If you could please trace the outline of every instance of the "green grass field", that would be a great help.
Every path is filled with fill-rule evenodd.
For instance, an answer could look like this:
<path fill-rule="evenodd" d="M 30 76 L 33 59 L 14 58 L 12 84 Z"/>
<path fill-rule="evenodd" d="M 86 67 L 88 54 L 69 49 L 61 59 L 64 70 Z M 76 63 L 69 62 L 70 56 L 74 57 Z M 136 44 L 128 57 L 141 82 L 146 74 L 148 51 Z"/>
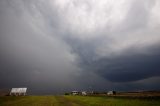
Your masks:
<path fill-rule="evenodd" d="M 21 96 L 17 97 L 13 96 L 7 96 L 3 97 L 0 97 L 0 106 L 160 106 L 160 99 L 143 99 L 119 98 L 108 97 L 100 96 L 95 97 L 93 96 Z"/>

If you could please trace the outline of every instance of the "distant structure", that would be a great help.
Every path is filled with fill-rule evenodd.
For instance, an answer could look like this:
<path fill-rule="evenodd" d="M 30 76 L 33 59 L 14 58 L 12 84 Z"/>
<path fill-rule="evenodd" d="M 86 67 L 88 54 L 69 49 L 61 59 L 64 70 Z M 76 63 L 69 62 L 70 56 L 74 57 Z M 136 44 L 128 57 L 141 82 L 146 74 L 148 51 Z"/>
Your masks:
<path fill-rule="evenodd" d="M 26 94 L 27 88 L 12 88 L 10 92 L 10 95 L 19 96 L 25 96 Z"/>
<path fill-rule="evenodd" d="M 74 95 L 78 95 L 80 93 L 77 91 L 72 91 L 71 94 Z"/>
<path fill-rule="evenodd" d="M 82 91 L 81 93 L 84 97 L 85 95 L 86 97 L 87 93 L 86 91 Z"/>
<path fill-rule="evenodd" d="M 117 93 L 114 91 L 109 91 L 108 90 L 107 95 L 115 95 Z"/>

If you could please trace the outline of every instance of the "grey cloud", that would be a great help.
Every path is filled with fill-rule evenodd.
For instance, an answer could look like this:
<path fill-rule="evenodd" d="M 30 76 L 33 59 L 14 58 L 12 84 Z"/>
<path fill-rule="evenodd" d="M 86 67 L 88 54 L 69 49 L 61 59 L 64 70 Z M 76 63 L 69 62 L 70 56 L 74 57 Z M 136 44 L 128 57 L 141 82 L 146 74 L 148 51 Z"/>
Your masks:
<path fill-rule="evenodd" d="M 102 71 L 101 75 L 108 79 L 112 81 L 121 82 L 130 81 L 134 81 L 151 77 L 155 76 L 159 76 L 160 75 L 159 70 L 159 53 L 151 55 L 139 54 L 130 54 L 124 53 L 124 55 L 122 56 L 117 57 L 112 59 L 106 60 L 108 59 L 103 59 L 96 62 L 97 63 L 99 63 L 99 68 L 97 72 L 100 73 Z M 100 65 L 101 63 L 102 60 L 102 65 Z M 107 64 L 105 63 L 109 63 L 109 65 Z"/>
<path fill-rule="evenodd" d="M 150 17 L 150 13 L 155 4 L 155 0 L 152 1 L 148 0 L 147 1 L 141 0 L 140 1 L 136 0 L 132 2 L 132 4 L 128 11 L 126 18 L 122 24 L 125 24 L 123 25 L 126 29 L 126 31 L 135 30 L 135 29 L 139 29 L 147 27 L 148 22 Z"/>
<path fill-rule="evenodd" d="M 73 65 L 74 56 L 69 52 L 70 48 L 61 40 L 57 37 L 53 36 L 51 37 L 54 33 L 51 34 L 52 31 L 48 31 L 47 26 L 47 22 L 41 22 L 45 18 L 40 17 L 36 20 L 35 16 L 31 16 L 30 11 L 24 6 L 28 6 L 21 1 L 16 1 L 12 3 L 7 1 L 12 4 L 9 4 L 4 1 L 2 1 L 4 6 L 0 8 L 2 11 L 0 17 L 0 21 L 1 25 L 0 28 L 1 40 L 0 51 L 1 49 L 0 58 L 1 58 L 0 63 L 0 70 L 1 68 L 0 75 L 1 75 L 0 80 L 0 88 L 11 87 L 20 87 L 27 86 L 33 93 L 37 91 L 33 89 L 37 89 L 41 87 L 42 93 L 48 93 L 48 92 L 52 93 L 57 92 L 61 87 L 65 90 L 75 86 L 77 86 L 73 79 L 69 76 L 75 76 L 71 73 L 76 70 L 76 66 Z M 18 7 L 16 3 L 19 3 Z M 23 7 L 19 7 L 19 5 L 22 6 Z"/>
<path fill-rule="evenodd" d="M 91 39 L 87 40 L 75 39 L 67 39 L 68 44 L 71 45 L 73 53 L 77 54 L 78 56 L 78 65 L 85 70 L 93 72 L 101 76 L 110 81 L 115 82 L 126 82 L 135 81 L 152 77 L 160 75 L 159 71 L 159 47 L 159 43 L 156 42 L 149 46 L 145 46 L 145 44 L 139 44 L 135 43 L 132 45 L 128 45 L 127 48 L 123 49 L 123 51 L 113 51 L 112 48 L 112 44 L 116 43 L 111 41 L 113 40 L 114 42 L 114 38 L 116 35 L 116 39 L 121 39 L 118 41 L 122 42 L 126 40 L 130 43 L 125 37 L 128 36 L 135 36 L 135 39 L 137 39 L 139 35 L 134 34 L 136 30 L 142 30 L 141 34 L 145 40 L 145 36 L 151 36 L 153 33 L 155 36 L 159 36 L 156 34 L 155 35 L 152 28 L 151 32 L 146 35 L 145 35 L 148 30 L 146 28 L 148 24 L 150 18 L 150 14 L 151 8 L 155 5 L 155 1 L 142 3 L 142 1 L 134 1 L 134 2 L 131 6 L 125 19 L 120 25 L 121 25 L 120 29 L 122 28 L 124 32 L 120 32 L 116 30 L 112 30 L 118 32 L 113 32 L 110 36 L 109 34 L 111 33 L 106 33 L 107 37 L 101 36 Z M 97 54 L 98 50 L 97 50 L 102 44 L 106 44 L 105 48 L 104 48 L 106 52 L 106 56 L 102 56 L 102 57 Z M 113 55 L 107 55 L 111 50 L 112 54 Z M 98 33 L 104 35 L 106 35 L 105 34 L 105 30 L 104 33 Z M 149 40 L 153 43 L 155 41 Z M 121 45 L 122 44 L 118 45 L 117 46 L 117 47 Z"/>
<path fill-rule="evenodd" d="M 102 76 L 107 79 L 113 82 L 126 82 L 135 81 L 152 77 L 160 75 L 159 71 L 159 67 L 160 63 L 159 58 L 160 51 L 159 50 L 159 44 L 153 45 L 149 47 L 145 48 L 145 47 L 141 50 L 139 52 L 138 48 L 134 47 L 126 48 L 128 49 L 121 53 L 121 54 L 117 56 L 115 55 L 108 57 L 109 56 L 104 57 L 100 57 L 94 52 L 96 51 L 95 49 L 97 45 L 93 45 L 97 43 L 94 43 L 92 46 L 92 43 L 88 41 L 87 43 L 83 41 L 79 42 L 81 41 L 74 40 L 74 42 L 70 40 L 70 44 L 72 42 L 71 46 L 72 44 L 73 53 L 77 54 L 79 56 L 78 61 L 78 63 L 79 67 L 84 68 L 84 70 L 95 72 L 98 75 Z"/>
<path fill-rule="evenodd" d="M 156 89 L 160 87 L 155 85 L 160 82 L 157 82 L 153 79 L 160 76 L 159 69 L 160 58 L 159 43 L 159 30 L 147 24 L 152 21 L 150 17 L 152 9 L 158 1 L 154 0 L 153 1 L 137 0 L 123 3 L 128 3 L 126 7 L 128 6 L 127 10 L 122 14 L 124 18 L 121 21 L 116 15 L 120 13 L 116 13 L 117 8 L 113 6 L 114 3 L 107 3 L 104 1 L 99 2 L 87 1 L 69 1 L 67 2 L 44 0 L 29 0 L 25 1 L 21 0 L 12 1 L 6 0 L 1 0 L 0 3 L 0 68 L 0 88 L 9 87 L 27 86 L 30 88 L 30 92 L 37 93 L 44 93 L 59 92 L 67 90 L 82 89 L 91 89 L 100 90 L 113 89 L 122 90 L 120 89 L 130 90 L 143 87 L 141 84 L 147 89 Z M 148 83 L 154 87 L 150 88 L 145 82 L 150 82 Z M 154 23 L 153 25 L 159 26 L 158 23 Z M 119 4 L 115 3 L 118 6 L 123 7 Z M 117 11 L 120 12 L 124 12 L 123 8 L 122 11 Z"/>

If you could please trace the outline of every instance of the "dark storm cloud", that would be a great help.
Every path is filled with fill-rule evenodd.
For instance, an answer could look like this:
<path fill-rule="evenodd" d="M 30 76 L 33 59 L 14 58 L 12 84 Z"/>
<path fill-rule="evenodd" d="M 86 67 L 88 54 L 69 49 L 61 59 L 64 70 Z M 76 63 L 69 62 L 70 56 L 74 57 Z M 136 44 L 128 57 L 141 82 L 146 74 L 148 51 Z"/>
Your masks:
<path fill-rule="evenodd" d="M 94 72 L 98 75 L 102 76 L 108 80 L 115 82 L 126 82 L 135 81 L 152 77 L 160 75 L 159 68 L 160 63 L 159 58 L 159 43 L 155 44 L 151 46 L 147 47 L 143 44 L 133 44 L 133 46 L 128 45 L 128 47 L 123 50 L 118 56 L 114 55 L 114 54 L 118 54 L 113 52 L 112 56 L 107 56 L 107 52 L 112 51 L 112 43 L 115 43 L 114 42 L 107 40 L 103 40 L 106 38 L 102 37 L 95 37 L 97 38 L 87 40 L 71 39 L 67 39 L 67 42 L 71 45 L 72 49 L 73 52 L 79 56 L 79 58 L 78 65 L 85 70 Z M 155 5 L 155 1 L 150 1 L 143 3 L 142 2 L 144 1 L 134 1 L 130 7 L 128 11 L 124 21 L 121 23 L 119 28 L 124 30 L 120 30 L 126 32 L 114 32 L 111 36 L 109 35 L 111 38 L 110 40 L 112 40 L 112 35 L 117 37 L 117 39 L 123 37 L 128 36 L 129 33 L 133 36 L 135 36 L 135 39 L 139 37 L 136 34 L 132 35 L 136 30 L 143 30 L 142 34 L 144 35 L 147 29 L 144 29 L 149 26 L 147 26 L 149 21 L 151 9 Z M 108 47 L 103 49 L 106 49 L 106 56 L 101 57 L 95 52 L 97 52 L 97 48 L 102 45 L 104 41 L 108 43 L 104 43 L 109 46 Z M 130 39 L 125 39 L 119 40 L 122 42 L 126 40 L 130 43 L 128 40 Z M 142 46 L 141 50 L 137 50 L 140 48 L 135 46 Z M 103 33 L 99 33 L 103 35 L 105 34 Z M 146 54 L 145 52 L 149 52 L 149 55 L 148 53 Z M 155 32 L 151 32 L 150 35 L 151 34 Z M 135 51 L 140 51 L 138 52 Z"/>
<path fill-rule="evenodd" d="M 160 49 L 159 44 L 153 45 L 149 47 L 145 47 L 140 51 L 138 51 L 138 47 L 131 47 L 126 49 L 128 50 L 124 50 L 120 55 L 116 56 L 108 56 L 100 58 L 98 56 L 95 52 L 96 51 L 95 49 L 97 45 L 97 43 L 95 43 L 94 40 L 91 40 L 92 42 L 88 41 L 87 42 L 81 41 L 81 42 L 74 39 L 75 40 L 70 40 L 68 41 L 71 46 L 72 44 L 73 52 L 79 56 L 77 60 L 77 64 L 86 71 L 86 70 L 89 71 L 94 72 L 98 75 L 102 76 L 107 79 L 114 82 L 126 82 L 135 81 L 152 77 L 159 76 L 160 74 L 159 70 L 160 70 L 159 66 L 160 64 Z M 92 46 L 92 44 L 94 41 L 94 43 Z M 145 51 L 146 53 L 143 52 Z"/>
<path fill-rule="evenodd" d="M 159 55 L 160 53 L 156 54 L 147 55 L 141 54 L 135 54 L 129 53 L 131 54 L 124 53 L 123 56 L 111 58 L 107 59 L 107 58 L 100 59 L 91 63 L 92 65 L 88 68 L 92 68 L 89 70 L 94 70 L 99 74 L 107 79 L 111 81 L 119 82 L 134 81 L 151 77 L 158 76 L 160 75 L 159 68 L 160 63 L 159 58 L 160 57 Z M 87 68 L 89 65 L 89 64 L 85 64 L 85 62 L 83 61 Z"/>
<path fill-rule="evenodd" d="M 158 80 L 160 75 L 159 69 L 160 61 L 159 55 L 160 53 L 159 41 L 160 41 L 159 33 L 160 24 L 158 12 L 160 3 L 158 0 L 120 0 L 116 2 L 113 0 L 103 0 L 99 1 L 85 0 L 27 0 L 18 0 L 14 1 L 6 0 L 1 0 L 0 3 L 0 77 L 0 88 L 26 86 L 30 88 L 31 92 L 38 93 L 48 93 L 52 92 L 79 89 L 79 90 L 86 89 L 104 90 L 108 89 L 131 90 L 140 88 L 153 89 L 159 89 L 157 78 Z"/>

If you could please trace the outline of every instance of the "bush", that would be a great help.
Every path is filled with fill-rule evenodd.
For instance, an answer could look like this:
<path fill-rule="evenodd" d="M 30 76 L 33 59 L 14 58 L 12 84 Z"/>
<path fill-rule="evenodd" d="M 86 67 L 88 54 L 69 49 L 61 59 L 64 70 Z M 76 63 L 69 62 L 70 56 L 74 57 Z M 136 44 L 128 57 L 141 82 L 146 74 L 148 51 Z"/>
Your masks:
<path fill-rule="evenodd" d="M 65 93 L 65 95 L 70 95 L 70 93 Z"/>

